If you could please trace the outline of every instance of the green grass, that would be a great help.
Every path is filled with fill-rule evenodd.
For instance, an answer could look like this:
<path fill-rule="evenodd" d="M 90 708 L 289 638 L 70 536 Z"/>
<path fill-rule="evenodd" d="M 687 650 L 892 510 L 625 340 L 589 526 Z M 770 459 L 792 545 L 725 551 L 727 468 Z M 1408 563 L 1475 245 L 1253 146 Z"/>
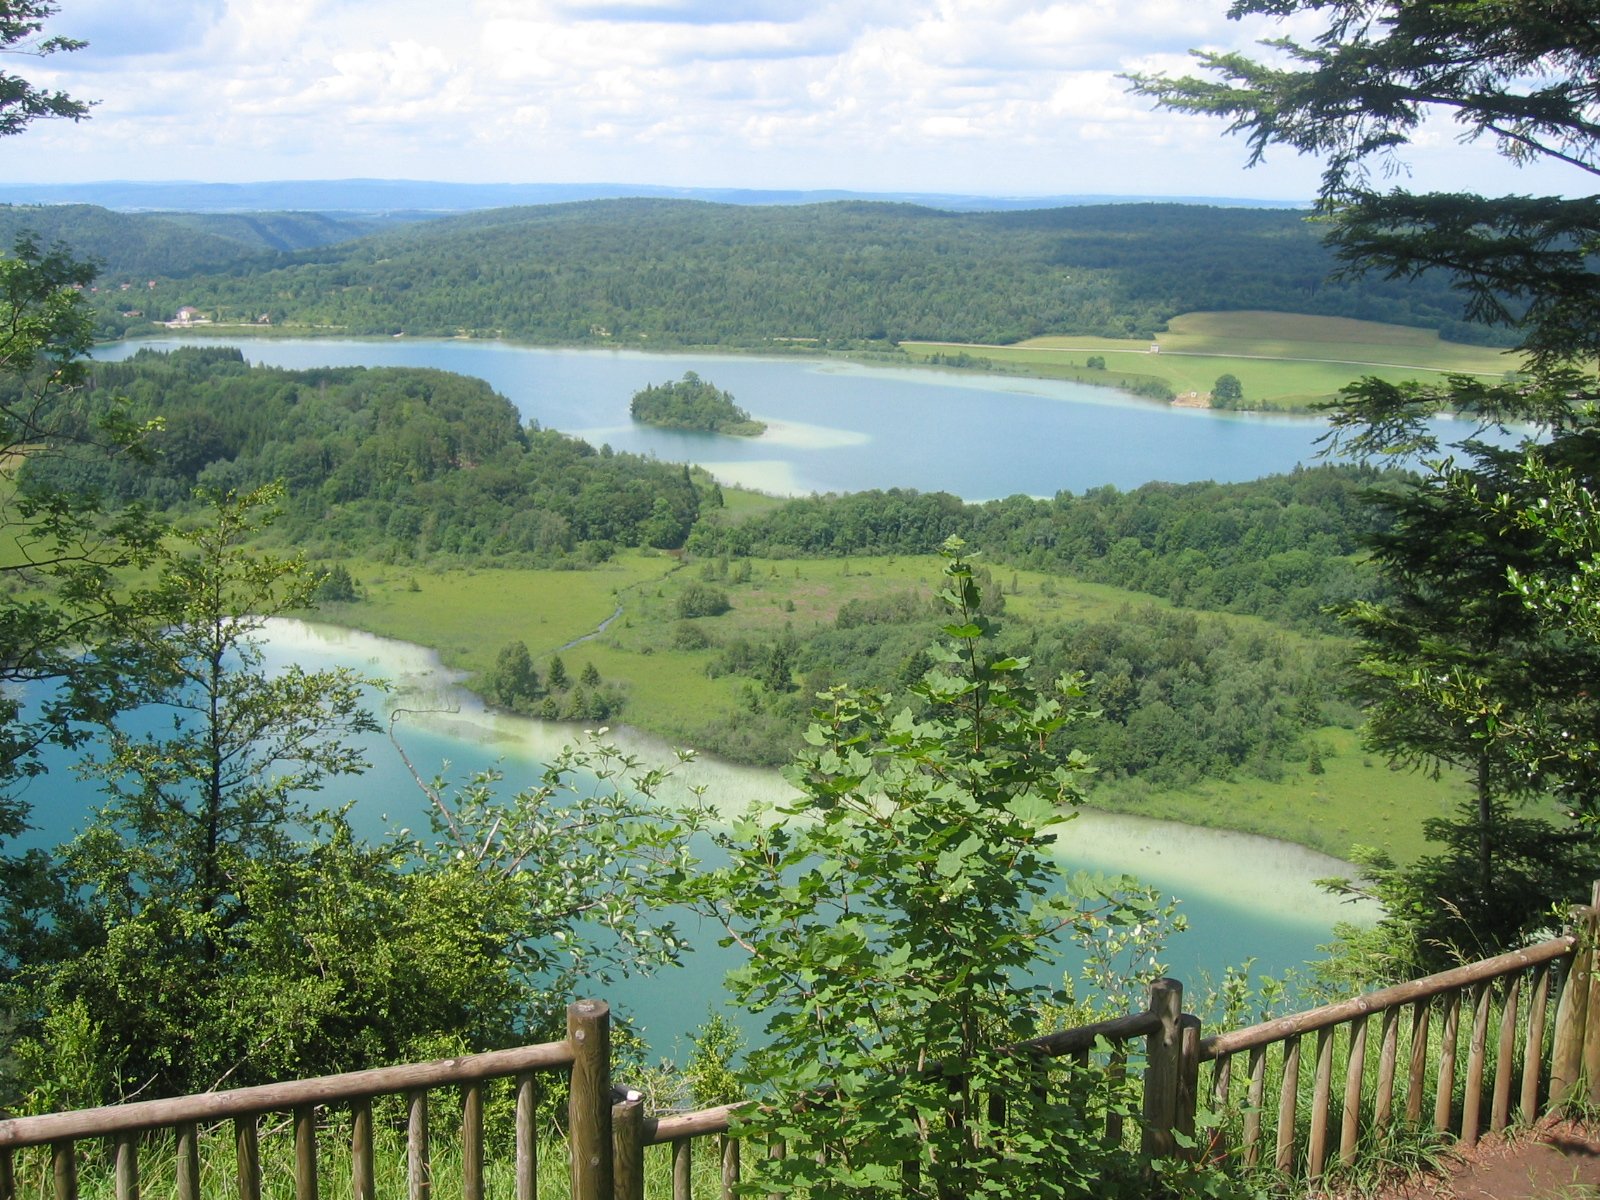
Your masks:
<path fill-rule="evenodd" d="M 449 667 L 474 672 L 489 669 L 502 646 L 516 639 L 525 642 L 536 659 L 545 657 L 567 642 L 591 632 L 615 610 L 621 594 L 664 577 L 678 566 L 675 558 L 632 551 L 594 569 L 578 571 L 519 569 L 438 568 L 384 565 L 352 559 L 345 564 L 366 591 L 366 599 L 353 604 L 329 604 L 318 612 L 318 618 L 434 648 Z"/>
<path fill-rule="evenodd" d="M 260 1136 L 262 1200 L 295 1200 L 293 1137 L 287 1118 L 263 1117 Z M 200 1189 L 203 1200 L 235 1200 L 239 1194 L 232 1123 L 202 1129 L 200 1139 Z M 452 1128 L 449 1096 L 441 1090 L 433 1094 L 432 1103 L 440 1106 L 431 1138 L 430 1177 L 434 1197 L 461 1197 L 463 1180 L 458 1128 Z M 352 1184 L 347 1121 L 341 1112 L 319 1134 L 318 1194 L 321 1200 L 356 1200 Z M 378 1124 L 374 1138 L 374 1183 L 377 1196 L 402 1198 L 408 1194 L 406 1143 L 403 1130 Z M 140 1194 L 163 1198 L 176 1195 L 176 1155 L 169 1135 L 143 1138 L 139 1152 Z M 78 1193 L 82 1200 L 115 1200 L 115 1179 L 110 1145 L 91 1140 L 78 1143 Z M 537 1194 L 543 1200 L 563 1200 L 571 1194 L 567 1143 L 555 1130 L 538 1147 Z M 15 1200 L 56 1200 L 49 1146 L 17 1151 Z M 514 1151 L 508 1136 L 490 1136 L 484 1156 L 484 1196 L 509 1197 L 515 1194 Z M 690 1158 L 693 1195 L 710 1197 L 720 1194 L 719 1138 L 696 1138 Z M 671 1194 L 671 1147 L 658 1145 L 645 1150 L 646 1195 L 661 1197 Z"/>
<path fill-rule="evenodd" d="M 1115 783 L 1094 793 L 1096 807 L 1210 827 L 1241 830 L 1292 842 L 1338 857 L 1346 857 L 1354 844 L 1387 849 L 1399 861 L 1413 861 L 1427 849 L 1420 825 L 1426 818 L 1448 816 L 1464 793 L 1465 781 L 1452 773 L 1436 781 L 1416 772 L 1390 770 L 1381 758 L 1363 751 L 1355 731 L 1328 726 L 1311 736 L 1323 749 L 1324 774 L 1312 775 L 1305 766 L 1291 767 L 1279 781 L 1243 776 L 1228 781 L 1209 781 L 1188 789 L 1165 791 L 1143 788 L 1135 780 Z"/>
<path fill-rule="evenodd" d="M 708 677 L 706 667 L 718 651 L 674 649 L 679 591 L 701 578 L 703 562 L 681 565 L 671 556 L 630 552 L 593 571 L 476 570 L 422 571 L 367 564 L 350 564 L 370 597 L 361 603 L 329 606 L 320 617 L 435 648 L 448 665 L 471 672 L 488 670 L 502 646 L 516 638 L 525 641 L 541 670 L 551 651 L 597 627 L 621 602 L 624 613 L 599 637 L 562 652 L 570 675 L 592 662 L 605 680 L 623 687 L 628 701 L 621 720 L 677 743 L 692 744 L 705 716 L 737 707 L 742 682 L 736 676 Z M 1356 844 L 1384 846 L 1403 861 L 1422 853 L 1421 821 L 1447 814 L 1459 797 L 1460 781 L 1390 771 L 1378 757 L 1363 753 L 1352 730 L 1330 727 L 1315 734 L 1325 773 L 1312 776 L 1306 764 L 1290 765 L 1282 778 L 1272 781 L 1246 776 L 1183 790 L 1155 790 L 1135 780 L 1106 783 L 1092 797 L 1096 807 L 1278 837 L 1342 857 Z M 910 590 L 932 597 L 941 562 L 934 556 L 820 560 L 751 560 L 748 582 L 711 581 L 732 600 L 731 612 L 698 621 L 720 644 L 737 637 L 768 641 L 790 627 L 799 636 L 832 624 L 841 606 L 851 600 Z M 1125 607 L 1172 609 L 1168 602 L 1110 586 L 998 566 L 994 571 L 1012 617 L 1044 622 L 1061 619 L 1113 620 Z M 1208 613 L 1208 618 L 1259 628 L 1292 643 L 1313 641 L 1250 616 Z"/>
<path fill-rule="evenodd" d="M 1445 342 L 1431 331 L 1346 319 L 1263 312 L 1189 313 L 1172 319 L 1168 330 L 1151 340 L 1043 336 L 1008 347 L 968 347 L 922 343 L 905 344 L 904 351 L 918 361 L 960 350 L 991 360 L 999 367 L 1027 373 L 1113 383 L 1122 377 L 1159 378 L 1176 393 L 1208 394 L 1218 376 L 1228 373 L 1240 378 L 1247 404 L 1292 410 L 1332 398 L 1339 389 L 1365 374 L 1395 382 L 1440 377 L 1443 372 L 1466 372 L 1498 377 L 1516 366 L 1516 360 L 1500 350 Z M 1083 364 L 1090 353 L 1105 358 L 1106 370 L 1090 370 Z M 1152 343 L 1161 346 L 1160 354 L 1150 353 Z"/>

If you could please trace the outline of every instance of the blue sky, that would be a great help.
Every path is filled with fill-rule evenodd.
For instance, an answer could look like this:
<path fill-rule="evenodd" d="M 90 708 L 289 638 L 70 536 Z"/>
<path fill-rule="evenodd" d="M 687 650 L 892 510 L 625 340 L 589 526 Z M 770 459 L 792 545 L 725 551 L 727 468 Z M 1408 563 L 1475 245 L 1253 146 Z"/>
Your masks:
<path fill-rule="evenodd" d="M 1225 20 L 1225 0 L 600 0 L 67 0 L 48 31 L 88 39 L 88 49 L 6 66 L 99 104 L 87 123 L 42 123 L 0 144 L 0 172 L 16 183 L 118 179 L 237 181 L 365 177 L 487 182 L 614 182 L 680 186 L 930 191 L 990 195 L 1100 194 L 1237 196 L 1302 200 L 1314 193 L 1318 166 L 1282 151 L 1248 172 L 1242 143 L 1222 136 L 1221 122 L 1155 112 L 1116 78 L 1124 70 L 1183 70 L 1190 47 L 1244 47 L 1282 27 Z M 1567 180 L 1505 165 L 1487 146 L 1460 147 L 1448 125 L 1427 131 L 1410 158 L 1410 186 L 1521 192 L 1559 190 Z"/>

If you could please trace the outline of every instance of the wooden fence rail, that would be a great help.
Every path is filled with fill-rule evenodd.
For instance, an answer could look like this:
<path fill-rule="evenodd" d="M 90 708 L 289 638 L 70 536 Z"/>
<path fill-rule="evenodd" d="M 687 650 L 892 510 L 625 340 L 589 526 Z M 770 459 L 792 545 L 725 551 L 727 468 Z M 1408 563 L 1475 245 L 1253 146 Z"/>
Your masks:
<path fill-rule="evenodd" d="M 1155 982 L 1146 1011 L 1038 1038 L 1028 1043 L 1046 1055 L 1079 1060 L 1100 1043 L 1114 1047 L 1106 1070 L 1126 1070 L 1128 1044 L 1144 1037 L 1142 1154 L 1153 1157 L 1179 1153 L 1179 1133 L 1191 1144 L 1202 1111 L 1219 1130 L 1205 1147 L 1183 1153 L 1236 1154 L 1244 1164 L 1263 1163 L 1313 1179 L 1323 1176 L 1335 1154 L 1344 1166 L 1357 1161 L 1366 1135 L 1406 1121 L 1474 1144 L 1484 1127 L 1497 1131 L 1565 1105 L 1585 1083 L 1591 1103 L 1600 1103 L 1600 973 L 1592 969 L 1600 920 L 1599 883 L 1590 906 L 1574 912 L 1577 930 L 1531 947 L 1250 1027 L 1203 1037 L 1198 1017 L 1180 1013 L 1182 986 L 1172 979 Z M 737 1141 L 729 1137 L 737 1104 L 655 1118 L 639 1112 L 636 1133 L 618 1141 L 618 1200 L 643 1200 L 645 1147 L 671 1145 L 672 1200 L 691 1200 L 691 1157 L 695 1140 L 714 1138 L 724 1167 L 722 1197 L 731 1200 L 738 1173 Z M 1198 1086 L 1202 1064 L 1213 1064 L 1209 1089 Z M 1369 1053 L 1369 1025 L 1378 1019 L 1373 1052 Z M 1465 1069 L 1460 1071 L 1462 1030 L 1466 1029 Z M 1239 1144 L 1227 1144 L 1230 1128 Z"/>
<path fill-rule="evenodd" d="M 1356 1162 L 1367 1137 L 1405 1121 L 1474 1143 L 1480 1134 L 1560 1108 L 1585 1091 L 1591 1103 L 1600 1103 L 1600 974 L 1594 969 L 1600 907 L 1600 883 L 1591 906 L 1575 913 L 1576 931 L 1518 951 L 1254 1026 L 1204 1036 L 1199 1019 L 1182 1011 L 1182 984 L 1156 980 L 1143 1011 L 1035 1039 L 1025 1045 L 1048 1057 L 1125 1077 L 1142 1052 L 1142 1120 L 1136 1147 L 1147 1159 L 1180 1153 L 1227 1154 L 1316 1180 L 1331 1164 Z M 431 1200 L 429 1091 L 458 1085 L 463 1091 L 460 1140 L 463 1200 L 484 1200 L 483 1085 L 493 1079 L 515 1079 L 516 1200 L 537 1200 L 535 1111 L 540 1073 L 565 1072 L 570 1082 L 567 1137 L 572 1200 L 644 1200 L 646 1148 L 669 1145 L 671 1197 L 691 1200 L 693 1143 L 714 1138 L 722 1195 L 730 1198 L 742 1172 L 734 1104 L 680 1114 L 649 1115 L 639 1093 L 612 1088 L 609 1010 L 601 1000 L 571 1004 L 564 1041 L 453 1059 L 186 1097 L 0 1121 L 0 1200 L 17 1200 L 13 1153 L 22 1147 L 49 1146 L 55 1200 L 76 1200 L 80 1140 L 109 1140 L 117 1200 L 139 1200 L 139 1151 L 160 1130 L 173 1139 L 178 1200 L 200 1200 L 198 1129 L 233 1119 L 239 1200 L 261 1200 L 259 1118 L 268 1113 L 289 1113 L 293 1131 L 295 1200 L 317 1200 L 319 1112 L 341 1104 L 349 1109 L 351 1183 L 354 1200 L 375 1200 L 372 1100 L 396 1094 L 406 1099 L 408 1200 Z M 1196 1148 L 1193 1136 L 1204 1112 L 1209 1142 Z M 1104 1131 L 1115 1144 L 1125 1137 L 1119 1119 Z M 1208 1088 L 1199 1083 L 1204 1063 L 1213 1064 Z M 760 1151 L 781 1157 L 781 1144 Z"/>
<path fill-rule="evenodd" d="M 16 1200 L 15 1151 L 26 1147 L 49 1146 L 55 1200 L 77 1200 L 79 1143 L 90 1138 L 110 1140 L 117 1200 L 139 1200 L 139 1154 L 156 1131 L 170 1131 L 176 1156 L 175 1175 L 178 1200 L 200 1200 L 199 1128 L 232 1119 L 237 1161 L 237 1189 L 240 1200 L 261 1200 L 261 1161 L 258 1136 L 260 1117 L 270 1113 L 290 1114 L 294 1145 L 294 1191 L 296 1200 L 318 1200 L 318 1111 L 346 1105 L 350 1112 L 350 1173 L 354 1200 L 376 1200 L 371 1101 L 382 1096 L 401 1095 L 406 1101 L 409 1200 L 429 1200 L 431 1191 L 429 1091 L 448 1086 L 462 1087 L 461 1147 L 464 1200 L 483 1200 L 483 1093 L 487 1081 L 509 1077 L 516 1080 L 517 1200 L 535 1200 L 537 1076 L 542 1072 L 566 1072 L 570 1079 L 569 1122 L 575 1200 L 608 1200 L 612 1191 L 609 1062 L 609 1010 L 603 1001 L 581 1001 L 568 1006 L 568 1037 L 562 1041 L 462 1057 L 226 1091 L 0 1121 L 0 1200 Z"/>

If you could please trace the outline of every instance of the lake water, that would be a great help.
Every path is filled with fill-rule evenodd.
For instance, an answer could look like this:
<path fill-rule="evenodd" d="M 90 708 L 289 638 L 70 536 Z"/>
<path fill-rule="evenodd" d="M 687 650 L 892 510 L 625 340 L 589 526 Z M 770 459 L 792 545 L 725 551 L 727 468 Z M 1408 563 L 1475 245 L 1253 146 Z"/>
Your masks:
<path fill-rule="evenodd" d="M 1059 859 L 1064 870 L 1133 874 L 1179 900 L 1190 929 L 1172 941 L 1164 958 L 1174 975 L 1193 988 L 1252 957 L 1256 972 L 1280 973 L 1314 958 L 1336 920 L 1362 916 L 1314 887 L 1313 879 L 1348 872 L 1344 864 L 1289 843 L 1136 818 L 1084 813 L 1061 830 Z M 447 768 L 448 777 L 463 782 L 473 771 L 499 765 L 508 791 L 532 783 L 543 761 L 582 732 L 573 726 L 532 721 L 486 710 L 426 649 L 329 626 L 280 619 L 271 623 L 267 664 L 296 662 L 311 670 L 341 665 L 390 682 L 389 694 L 373 693 L 374 711 L 409 710 L 397 727 L 406 753 L 425 778 Z M 638 1022 L 657 1055 L 682 1051 L 682 1034 L 698 1026 L 720 1001 L 720 979 L 737 958 L 715 946 L 715 931 L 689 926 L 693 965 L 592 989 Z M 317 800 L 331 808 L 353 800 L 352 820 L 360 832 L 377 839 L 389 828 L 426 829 L 426 801 L 389 739 L 376 735 L 366 745 L 373 769 L 358 780 L 335 780 Z M 668 803 L 700 785 L 723 813 L 735 812 L 755 799 L 777 800 L 790 793 L 778 773 L 700 759 L 677 769 L 662 798 Z M 22 844 L 53 846 L 80 829 L 97 796 L 90 784 L 73 778 L 64 757 L 57 768 L 33 782 L 25 796 L 33 805 L 37 826 Z M 671 762 L 669 747 L 623 729 L 611 739 L 649 761 Z"/>
<path fill-rule="evenodd" d="M 949 491 L 971 500 L 1163 481 L 1246 480 L 1314 461 L 1321 419 L 1183 410 L 1084 385 L 957 372 L 870 367 L 822 359 L 535 349 L 481 341 L 242 340 L 248 360 L 289 368 L 341 365 L 434 367 L 482 378 L 511 400 L 527 419 L 619 449 L 701 464 L 723 481 L 788 495 L 897 486 Z M 1353 912 L 1313 887 L 1314 878 L 1348 872 L 1343 864 L 1286 843 L 1165 823 L 1087 813 L 1064 827 L 1060 845 L 1064 869 L 1134 874 L 1180 899 L 1191 928 L 1168 948 L 1172 973 L 1192 985 L 1254 957 L 1257 971 L 1278 973 L 1312 959 L 1334 923 Z M 340 630 L 277 622 L 270 654 L 311 667 L 342 664 L 395 681 L 387 705 L 429 710 L 400 724 L 406 749 L 425 777 L 448 761 L 456 778 L 499 761 L 514 789 L 577 730 L 494 714 L 453 684 L 428 651 Z M 693 967 L 610 987 L 605 996 L 640 1020 L 658 1053 L 703 1020 L 731 954 L 712 947 L 713 933 L 689 931 L 697 946 Z M 770 430 L 757 440 L 653 429 L 630 422 L 627 407 L 633 392 L 693 370 L 729 392 Z M 417 827 L 425 823 L 423 798 L 393 748 L 381 737 L 370 748 L 375 768 L 358 783 L 337 783 L 324 796 L 330 805 L 354 798 L 357 825 L 375 836 L 390 822 Z M 702 760 L 678 772 L 679 787 L 702 784 L 725 812 L 757 797 L 776 798 L 786 785 L 773 773 Z M 94 800 L 86 786 L 64 787 L 55 771 L 46 796 L 35 796 L 47 843 L 68 835 Z M 116 361 L 140 349 L 217 343 L 217 339 L 172 338 L 100 347 L 95 357 Z M 629 748 L 666 759 L 670 748 L 624 733 Z"/>
<path fill-rule="evenodd" d="M 897 487 L 948 491 L 972 501 L 1022 494 L 1041 496 L 1111 484 L 1127 489 L 1152 481 L 1243 481 L 1312 463 L 1326 422 L 1319 418 L 1178 409 L 1103 387 L 975 373 L 865 366 L 828 359 L 538 349 L 490 342 L 397 340 L 371 341 L 244 339 L 239 342 L 250 361 L 290 368 L 342 365 L 433 367 L 482 378 L 515 403 L 524 417 L 602 445 L 703 465 L 722 481 L 787 495 Z M 738 404 L 770 427 L 757 439 L 656 429 L 631 422 L 628 401 L 641 388 L 675 379 L 691 369 L 732 394 Z M 166 350 L 182 344 L 217 344 L 217 339 L 173 338 L 120 343 L 95 349 L 95 357 L 115 361 L 146 346 Z"/>

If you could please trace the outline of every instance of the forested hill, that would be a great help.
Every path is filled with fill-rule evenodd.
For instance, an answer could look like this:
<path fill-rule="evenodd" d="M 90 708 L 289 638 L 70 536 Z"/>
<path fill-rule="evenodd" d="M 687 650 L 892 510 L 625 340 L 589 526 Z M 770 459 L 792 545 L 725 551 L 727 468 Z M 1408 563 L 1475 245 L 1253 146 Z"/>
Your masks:
<path fill-rule="evenodd" d="M 151 279 L 228 269 L 245 260 L 260 259 L 264 264 L 275 262 L 284 253 L 361 237 L 383 226 L 379 221 L 290 212 L 210 214 L 170 213 L 118 213 L 93 205 L 0 206 L 0 249 L 9 250 L 19 235 L 30 234 L 42 246 L 64 243 L 77 257 L 91 259 L 100 266 L 103 285 L 115 290 L 125 283 L 142 289 Z"/>
<path fill-rule="evenodd" d="M 189 505 L 196 485 L 244 491 L 280 479 L 287 485 L 286 511 L 273 534 L 314 554 L 360 553 L 389 560 L 463 554 L 545 565 L 604 558 L 618 545 L 680 546 L 697 517 L 702 495 L 686 468 L 590 445 L 558 432 L 523 426 L 514 406 L 482 381 L 431 369 L 345 367 L 294 371 L 247 365 L 236 348 L 206 347 L 159 353 L 145 349 L 126 362 L 93 364 L 89 393 L 96 407 L 121 396 L 135 419 L 163 423 L 150 440 L 150 462 L 86 452 L 31 459 L 23 481 L 40 481 L 170 510 Z"/>
<path fill-rule="evenodd" d="M 912 339 L 1005 343 L 1044 333 L 1148 336 L 1179 312 L 1233 308 L 1347 316 L 1421 326 L 1463 336 L 1458 298 L 1431 280 L 1327 284 L 1331 258 L 1300 212 L 1160 204 L 1111 205 L 1001 213 L 957 213 L 901 204 L 848 202 L 802 206 L 753 207 L 664 200 L 619 200 L 496 210 L 453 217 L 302 252 L 276 263 L 242 262 L 221 273 L 162 285 L 139 306 L 161 316 L 190 304 L 220 322 L 254 322 L 265 313 L 275 325 L 367 334 L 506 336 L 545 342 L 623 345 L 757 345 L 797 338 L 849 346 Z"/>

